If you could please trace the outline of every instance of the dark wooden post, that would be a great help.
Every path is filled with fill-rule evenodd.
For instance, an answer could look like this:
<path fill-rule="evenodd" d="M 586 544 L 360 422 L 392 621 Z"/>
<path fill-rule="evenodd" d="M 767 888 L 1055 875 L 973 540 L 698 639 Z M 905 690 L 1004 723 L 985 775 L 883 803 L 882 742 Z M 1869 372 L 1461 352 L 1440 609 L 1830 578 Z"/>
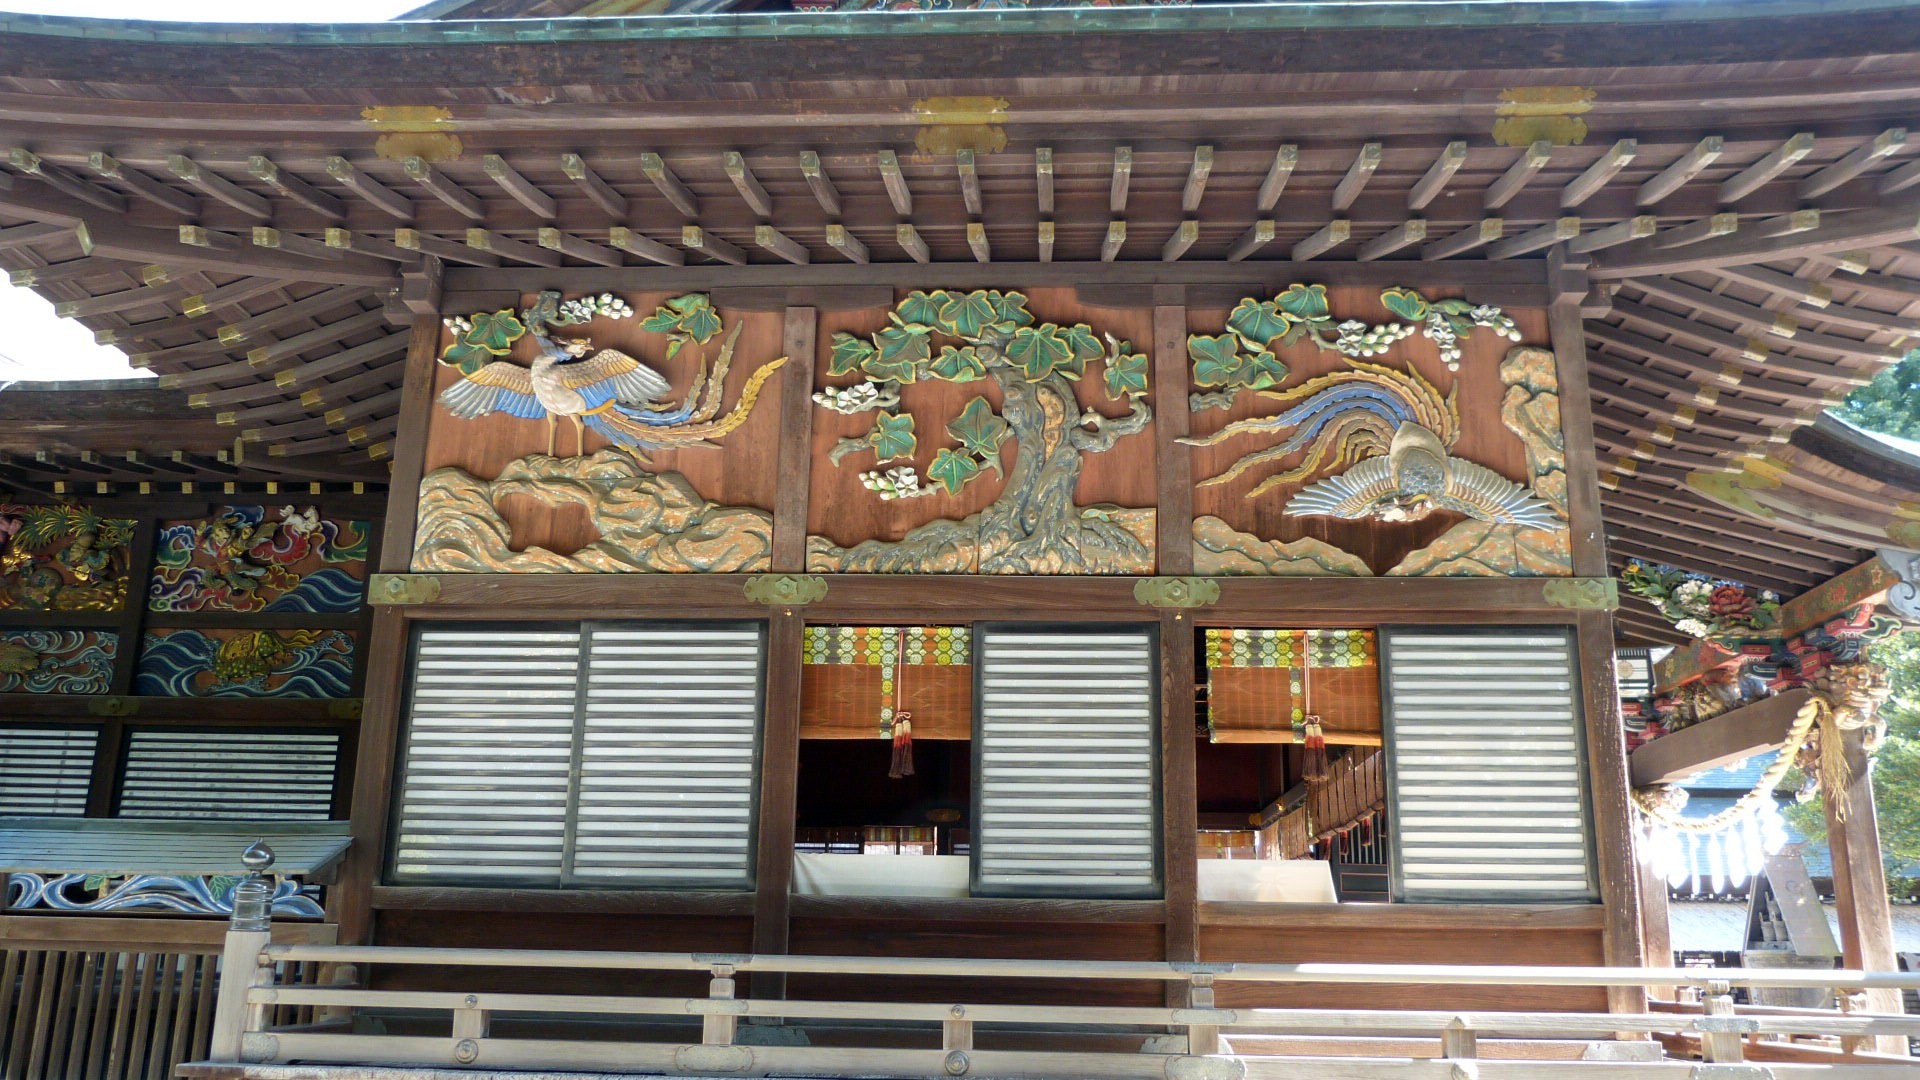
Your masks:
<path fill-rule="evenodd" d="M 1892 972 L 1900 970 L 1893 939 L 1891 914 L 1870 776 L 1871 760 L 1864 747 L 1865 730 L 1846 731 L 1842 739 L 1851 780 L 1841 792 L 1822 792 L 1833 868 L 1834 891 L 1845 968 Z M 1869 1011 L 1891 1013 L 1902 1012 L 1901 995 L 1897 990 L 1873 990 L 1865 992 Z M 1906 1040 L 1901 1037 L 1878 1037 L 1874 1041 L 1878 1053 L 1906 1055 Z"/>
<path fill-rule="evenodd" d="M 402 609 L 382 606 L 373 613 L 365 649 L 365 692 L 358 736 L 351 817 L 353 842 L 347 852 L 329 905 L 342 945 L 369 942 L 372 931 L 371 894 L 384 861 L 405 670 L 408 628 Z M 395 437 L 395 453 L 377 568 L 381 573 L 405 573 L 409 570 L 416 526 L 418 490 L 424 468 L 428 423 L 432 408 L 440 327 L 438 315 L 420 315 L 413 318 Z"/>

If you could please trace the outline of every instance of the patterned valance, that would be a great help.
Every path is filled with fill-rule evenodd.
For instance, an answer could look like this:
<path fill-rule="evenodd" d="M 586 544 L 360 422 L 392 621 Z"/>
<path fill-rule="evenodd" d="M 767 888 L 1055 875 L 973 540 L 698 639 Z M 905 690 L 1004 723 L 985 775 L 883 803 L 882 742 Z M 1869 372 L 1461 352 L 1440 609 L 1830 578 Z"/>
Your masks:
<path fill-rule="evenodd" d="M 1210 738 L 1215 742 L 1294 742 L 1309 713 L 1318 715 L 1330 743 L 1379 743 L 1381 705 L 1376 635 L 1371 629 L 1304 629 L 1218 628 L 1205 630 Z"/>
<path fill-rule="evenodd" d="M 914 739 L 968 740 L 972 733 L 972 680 L 971 631 L 965 627 L 814 626 L 806 628 L 803 658 L 801 738 L 828 739 L 890 739 L 892 710 L 911 712 Z"/>

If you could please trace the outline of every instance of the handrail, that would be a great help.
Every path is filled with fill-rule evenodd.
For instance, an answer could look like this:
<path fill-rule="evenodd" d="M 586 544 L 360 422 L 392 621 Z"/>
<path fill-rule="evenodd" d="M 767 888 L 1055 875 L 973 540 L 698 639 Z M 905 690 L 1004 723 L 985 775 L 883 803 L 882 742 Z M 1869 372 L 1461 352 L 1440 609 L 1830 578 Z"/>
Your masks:
<path fill-rule="evenodd" d="M 1156 981 L 1187 982 L 1199 974 L 1219 982 L 1415 985 L 1445 983 L 1468 986 L 1608 987 L 1617 986 L 1691 986 L 1705 989 L 1720 984 L 1767 988 L 1920 989 L 1920 973 L 1874 972 L 1852 969 L 1649 968 L 1476 965 L 1306 964 L 874 957 L 446 948 L 374 946 L 276 945 L 263 950 L 273 960 L 356 964 L 379 963 L 454 966 L 621 970 L 706 971 L 719 964 L 740 972 Z"/>

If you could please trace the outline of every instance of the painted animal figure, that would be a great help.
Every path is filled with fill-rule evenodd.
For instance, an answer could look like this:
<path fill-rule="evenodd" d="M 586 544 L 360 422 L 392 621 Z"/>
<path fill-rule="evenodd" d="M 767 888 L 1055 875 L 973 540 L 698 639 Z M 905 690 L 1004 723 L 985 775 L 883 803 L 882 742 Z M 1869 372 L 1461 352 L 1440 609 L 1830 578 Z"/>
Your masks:
<path fill-rule="evenodd" d="M 1288 501 L 1285 512 L 1296 515 L 1321 515 L 1352 519 L 1373 517 L 1388 522 L 1412 522 L 1424 519 L 1436 510 L 1452 510 L 1483 521 L 1549 530 L 1562 527 L 1555 509 L 1526 488 L 1476 463 L 1449 456 L 1437 434 L 1417 424 L 1404 423 L 1396 429 L 1386 455 L 1367 458 L 1341 474 L 1311 484 Z"/>
<path fill-rule="evenodd" d="M 725 377 L 739 329 L 737 324 L 726 340 L 710 374 L 703 371 L 679 406 L 660 402 L 670 385 L 659 372 L 616 349 L 602 349 L 587 357 L 591 344 L 583 339 L 556 339 L 536 334 L 542 353 L 528 368 L 504 360 L 488 363 L 440 393 L 439 401 L 454 416 L 470 420 L 496 411 L 524 419 L 545 419 L 548 424 L 548 455 L 554 455 L 557 418 L 571 418 L 576 429 L 576 454 L 584 453 L 584 429 L 590 428 L 618 445 L 645 450 L 706 445 L 744 423 L 764 382 L 787 358 L 771 361 L 753 373 L 733 411 L 717 420 Z"/>
<path fill-rule="evenodd" d="M 272 674 L 292 657 L 296 650 L 307 647 L 320 639 L 324 631 L 289 630 L 284 637 L 272 630 L 254 630 L 237 633 L 221 642 L 211 665 L 211 669 L 216 678 L 225 683 L 243 683 Z"/>

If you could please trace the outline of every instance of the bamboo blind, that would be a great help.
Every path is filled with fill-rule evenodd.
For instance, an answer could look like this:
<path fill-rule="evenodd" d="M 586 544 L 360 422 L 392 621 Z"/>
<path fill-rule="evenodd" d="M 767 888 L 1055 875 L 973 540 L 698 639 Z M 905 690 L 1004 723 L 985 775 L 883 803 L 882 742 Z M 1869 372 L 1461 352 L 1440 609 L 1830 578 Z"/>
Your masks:
<path fill-rule="evenodd" d="M 801 737 L 811 739 L 871 739 L 891 737 L 890 723 L 882 719 L 883 708 L 909 712 L 913 738 L 964 741 L 971 738 L 973 674 L 970 633 L 967 627 L 814 626 L 806 629 L 802 691 Z"/>
<path fill-rule="evenodd" d="M 1312 630 L 1211 628 L 1206 631 L 1209 734 L 1213 742 L 1296 742 L 1296 730 L 1310 712 L 1319 716 L 1329 742 L 1377 742 L 1382 728 L 1378 657 L 1375 632 L 1367 629 L 1316 629 Z"/>

